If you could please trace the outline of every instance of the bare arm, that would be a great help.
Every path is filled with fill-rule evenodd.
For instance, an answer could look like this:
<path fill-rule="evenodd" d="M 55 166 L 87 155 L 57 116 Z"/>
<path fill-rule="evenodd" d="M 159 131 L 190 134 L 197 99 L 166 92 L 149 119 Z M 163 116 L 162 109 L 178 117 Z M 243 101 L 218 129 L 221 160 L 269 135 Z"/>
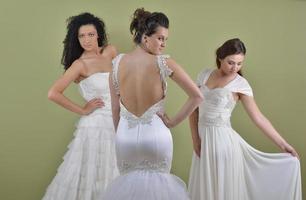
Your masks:
<path fill-rule="evenodd" d="M 197 107 L 192 113 L 189 118 L 189 122 L 192 136 L 193 146 L 194 150 L 198 157 L 200 157 L 201 147 L 201 139 L 199 135 L 198 128 L 198 120 L 199 110 Z"/>
<path fill-rule="evenodd" d="M 203 100 L 203 96 L 200 90 L 199 89 L 185 71 L 172 59 L 167 59 L 167 64 L 173 71 L 173 73 L 171 77 L 186 93 L 189 97 L 187 101 L 186 102 L 175 116 L 171 119 L 170 119 L 165 115 L 166 116 L 161 116 L 166 125 L 171 128 L 172 127 L 176 126 L 178 124 L 191 114 L 201 102 Z"/>
<path fill-rule="evenodd" d="M 285 140 L 275 129 L 268 119 L 262 114 L 257 105 L 253 97 L 248 96 L 243 94 L 239 94 L 242 103 L 245 109 L 249 116 L 258 128 L 262 130 L 262 132 L 274 142 L 280 149 L 293 155 L 294 156 L 299 157 L 298 154 L 293 147 L 290 146 Z"/>
<path fill-rule="evenodd" d="M 78 61 L 75 61 L 64 74 L 64 75 L 57 80 L 51 87 L 49 90 L 48 94 L 48 98 L 54 102 L 67 109 L 75 113 L 82 115 L 86 115 L 90 113 L 97 108 L 103 106 L 103 103 L 101 99 L 94 99 L 90 101 L 83 107 L 80 106 L 75 103 L 68 98 L 63 94 L 65 90 L 71 83 L 72 82 L 78 79 L 81 75 L 85 73 L 84 68 L 82 62 Z"/>
<path fill-rule="evenodd" d="M 112 76 L 113 78 L 112 72 L 109 77 L 109 83 L 111 99 L 112 111 L 113 122 L 114 124 L 115 130 L 117 130 L 118 125 L 120 118 L 120 103 L 119 105 L 120 98 L 118 94 L 117 95 L 114 87 L 113 82 Z"/>

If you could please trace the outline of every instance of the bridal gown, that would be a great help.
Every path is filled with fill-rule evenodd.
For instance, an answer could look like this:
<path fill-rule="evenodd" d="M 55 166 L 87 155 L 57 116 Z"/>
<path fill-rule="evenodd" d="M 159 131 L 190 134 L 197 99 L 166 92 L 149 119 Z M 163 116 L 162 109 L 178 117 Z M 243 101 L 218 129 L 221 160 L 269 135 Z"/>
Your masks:
<path fill-rule="evenodd" d="M 117 164 L 121 175 L 112 182 L 106 191 L 104 200 L 185 200 L 189 199 L 184 182 L 180 179 L 170 173 L 173 149 L 172 137 L 170 131 L 156 113 L 163 111 L 164 103 L 164 98 L 150 107 L 144 114 L 138 117 L 128 111 L 124 105 L 120 101 L 120 119 L 116 135 L 116 146 Z M 164 96 L 166 93 L 166 78 L 173 72 L 166 66 L 166 56 L 157 56 L 157 65 L 159 68 L 164 90 Z M 113 75 L 114 85 L 119 95 L 118 67 L 123 54 L 119 54 L 113 61 Z"/>
<path fill-rule="evenodd" d="M 76 130 L 74 133 L 74 138 L 68 147 L 68 150 L 64 156 L 63 161 L 57 171 L 58 172 L 49 186 L 43 200 L 96 200 L 104 191 L 106 187 L 119 173 L 116 166 L 115 147 L 115 132 L 112 119 L 109 85 L 109 72 L 98 72 L 81 81 L 79 84 L 79 90 L 83 98 L 87 101 L 89 101 L 94 98 L 101 98 L 105 104 L 102 108 L 98 108 L 90 114 L 85 116 L 82 116 L 76 126 Z"/>
<path fill-rule="evenodd" d="M 224 88 L 209 89 L 205 84 L 209 77 L 213 69 L 209 69 L 202 72 L 198 77 L 197 83 L 201 90 L 204 96 L 204 100 L 199 107 L 198 129 L 201 140 L 201 155 L 200 159 L 194 152 L 193 156 L 188 189 L 192 200 L 301 200 L 301 185 L 300 164 L 298 159 L 287 153 L 265 153 L 255 149 L 247 143 L 232 129 L 230 121 L 231 114 L 236 104 L 232 93 L 241 93 L 249 96 L 253 96 L 252 90 L 246 79 L 239 75 L 232 81 L 227 84 Z"/>

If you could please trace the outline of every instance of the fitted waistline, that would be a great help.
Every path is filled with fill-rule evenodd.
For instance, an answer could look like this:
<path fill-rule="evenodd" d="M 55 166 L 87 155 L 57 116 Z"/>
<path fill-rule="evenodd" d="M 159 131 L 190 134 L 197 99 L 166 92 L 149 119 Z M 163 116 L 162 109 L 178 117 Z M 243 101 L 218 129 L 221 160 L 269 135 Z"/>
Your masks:
<path fill-rule="evenodd" d="M 143 160 L 142 162 L 138 163 L 132 163 L 125 161 L 118 161 L 118 166 L 120 173 L 121 174 L 125 174 L 134 171 L 143 171 L 154 172 L 169 173 L 170 171 L 170 165 L 168 160 L 166 159 L 156 162 L 154 162 L 147 160 Z"/>
<path fill-rule="evenodd" d="M 208 117 L 204 115 L 202 116 L 200 116 L 199 121 L 199 125 L 211 126 L 226 127 L 231 127 L 231 125 L 230 118 L 228 117 L 224 117 L 226 116 L 219 115 L 212 117 Z"/>

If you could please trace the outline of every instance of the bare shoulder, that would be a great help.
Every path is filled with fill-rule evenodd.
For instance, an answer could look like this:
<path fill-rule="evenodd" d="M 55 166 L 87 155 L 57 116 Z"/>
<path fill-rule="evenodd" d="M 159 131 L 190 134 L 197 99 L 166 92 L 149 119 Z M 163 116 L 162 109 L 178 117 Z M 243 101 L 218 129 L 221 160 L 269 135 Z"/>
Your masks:
<path fill-rule="evenodd" d="M 74 61 L 71 66 L 67 69 L 66 74 L 67 72 L 70 73 L 76 73 L 80 75 L 86 74 L 86 69 L 84 61 L 80 59 L 78 59 Z"/>
<path fill-rule="evenodd" d="M 172 58 L 166 58 L 166 60 L 167 66 L 171 68 L 171 70 L 174 66 L 174 68 L 178 66 L 179 66 L 177 62 Z"/>
<path fill-rule="evenodd" d="M 174 72 L 177 71 L 181 71 L 183 70 L 181 66 L 172 58 L 166 58 L 166 63 L 169 68 Z"/>
<path fill-rule="evenodd" d="M 106 55 L 110 56 L 111 59 L 115 58 L 117 55 L 117 50 L 115 46 L 110 44 L 108 45 L 105 47 L 104 46 L 104 50 L 103 50 Z"/>

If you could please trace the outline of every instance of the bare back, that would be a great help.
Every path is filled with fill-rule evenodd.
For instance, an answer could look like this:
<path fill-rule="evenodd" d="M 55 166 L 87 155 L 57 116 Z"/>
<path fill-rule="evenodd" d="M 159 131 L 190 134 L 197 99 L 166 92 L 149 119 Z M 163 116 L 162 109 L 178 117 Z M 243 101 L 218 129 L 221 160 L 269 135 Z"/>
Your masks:
<path fill-rule="evenodd" d="M 136 54 L 131 53 L 125 55 L 121 54 L 117 63 L 118 67 L 117 74 L 118 84 L 118 88 L 121 100 L 121 102 L 126 108 L 130 112 L 139 117 L 144 113 L 152 106 L 163 99 L 165 94 L 165 86 L 161 75 L 159 63 L 159 57 L 148 54 L 143 54 L 140 56 Z"/>

